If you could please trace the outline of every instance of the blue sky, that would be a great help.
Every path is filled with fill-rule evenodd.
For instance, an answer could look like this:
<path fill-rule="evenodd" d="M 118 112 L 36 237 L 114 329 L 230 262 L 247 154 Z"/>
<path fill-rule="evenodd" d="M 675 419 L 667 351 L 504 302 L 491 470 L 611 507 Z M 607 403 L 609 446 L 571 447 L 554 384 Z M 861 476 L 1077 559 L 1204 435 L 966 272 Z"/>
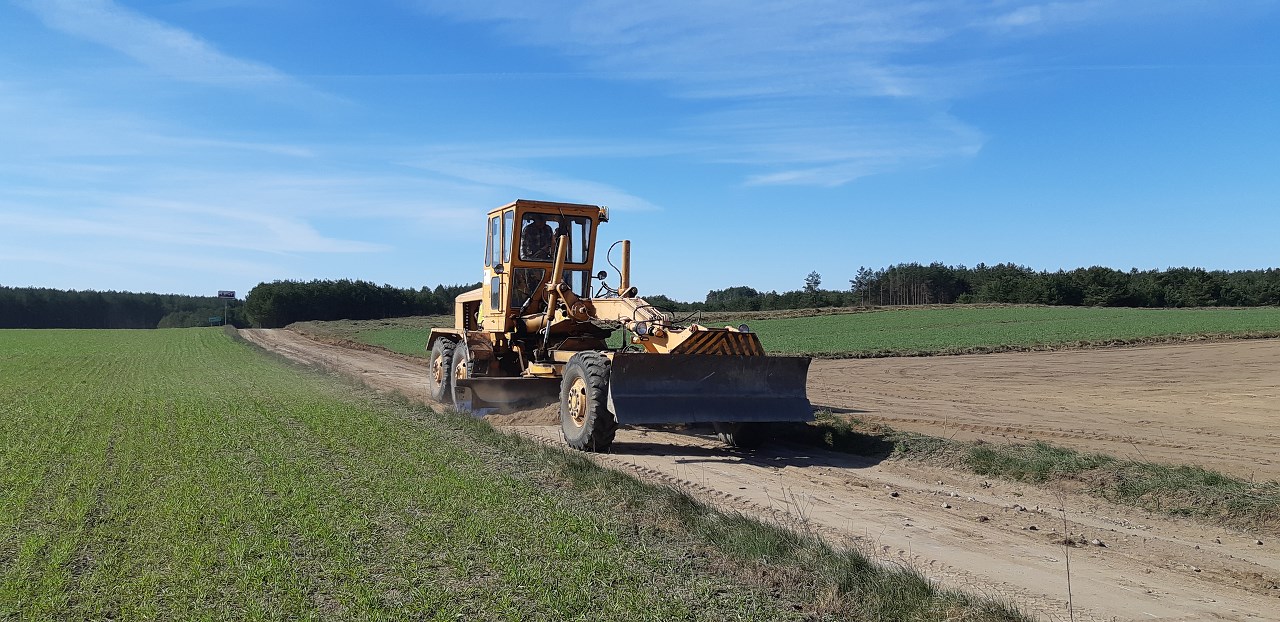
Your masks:
<path fill-rule="evenodd" d="M 1049 270 L 1078 267 L 1247 269 L 1280 266 L 1280 6 L 1270 1 L 908 1 L 666 2 L 387 1 L 314 3 L 299 0 L 20 0 L 0 3 L 0 285 L 209 294 L 278 279 L 353 278 L 406 287 L 479 281 L 484 213 L 517 197 L 603 204 L 614 210 L 601 239 L 633 239 L 634 282 L 645 292 L 699 301 L 708 290 L 738 285 L 789 291 L 817 269 L 826 288 L 845 288 L 857 269 L 903 262 L 1016 263 Z"/>

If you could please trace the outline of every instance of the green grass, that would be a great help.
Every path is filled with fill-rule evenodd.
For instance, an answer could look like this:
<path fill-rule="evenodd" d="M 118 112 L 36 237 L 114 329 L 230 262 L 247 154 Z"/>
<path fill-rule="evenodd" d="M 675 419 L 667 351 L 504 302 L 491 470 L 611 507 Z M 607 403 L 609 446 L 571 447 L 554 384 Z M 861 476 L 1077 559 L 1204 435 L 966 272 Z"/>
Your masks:
<path fill-rule="evenodd" d="M 371 345 L 379 346 L 395 352 L 419 356 L 425 356 L 426 352 L 424 346 L 426 342 L 426 337 L 429 332 L 418 329 L 400 328 L 377 329 L 362 334 L 362 341 Z"/>
<path fill-rule="evenodd" d="M 453 327 L 453 315 L 436 316 L 424 316 L 378 320 L 352 320 L 300 322 L 289 325 L 290 329 L 309 336 L 377 346 L 401 354 L 425 358 L 427 354 L 424 347 L 432 327 Z"/>
<path fill-rule="evenodd" d="M 832 356 L 869 356 L 895 354 L 937 354 L 991 350 L 1138 342 L 1155 339 L 1198 336 L 1264 335 L 1280 336 L 1280 308 L 1218 309 L 1153 309 L 1009 306 L 1005 307 L 940 307 L 778 319 L 761 319 L 748 322 L 770 352 Z"/>
<path fill-rule="evenodd" d="M 706 314 L 702 322 L 708 326 L 747 324 L 758 334 L 767 351 L 778 354 L 805 354 L 823 357 L 853 357 L 940 354 L 1112 345 L 1201 338 L 1280 337 L 1280 308 L 1271 307 L 1240 309 L 1146 309 L 1026 306 L 953 306 L 857 312 L 801 315 L 797 312 L 739 314 Z M 301 332 L 369 344 L 411 356 L 425 356 L 423 348 L 431 326 L 450 326 L 451 315 L 386 320 L 296 323 L 290 327 Z"/>
<path fill-rule="evenodd" d="M 686 496 L 595 467 L 585 458 L 501 434 L 479 420 L 435 413 L 279 362 L 215 329 L 144 331 L 0 331 L 0 547 L 0 619 L 488 619 L 693 620 L 752 619 L 1020 619 L 997 604 L 935 589 L 914 573 L 882 570 L 853 553 L 834 551 L 814 539 L 706 508 Z"/>
<path fill-rule="evenodd" d="M 1280 533 L 1280 482 L 1250 482 L 1195 466 L 1176 466 L 1126 460 L 1095 453 L 1085 453 L 1044 443 L 996 445 L 991 443 L 958 441 L 899 431 L 821 412 L 815 424 L 790 427 L 784 432 L 790 439 L 849 453 L 884 458 L 892 456 L 904 459 L 926 461 L 1006 480 L 1055 485 L 1081 490 L 1112 502 L 1167 514 L 1213 520 L 1238 527 Z"/>

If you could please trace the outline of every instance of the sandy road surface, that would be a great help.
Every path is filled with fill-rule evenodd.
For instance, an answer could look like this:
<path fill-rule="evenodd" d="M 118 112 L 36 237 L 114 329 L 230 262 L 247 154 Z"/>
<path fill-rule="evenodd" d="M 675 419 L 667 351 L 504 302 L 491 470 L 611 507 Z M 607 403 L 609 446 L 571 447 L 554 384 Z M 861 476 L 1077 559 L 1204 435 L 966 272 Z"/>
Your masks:
<path fill-rule="evenodd" d="M 819 533 L 830 541 L 845 543 L 886 562 L 911 565 L 941 583 L 1007 599 L 1045 620 L 1067 620 L 1066 560 L 1070 557 L 1072 594 L 1077 620 L 1280 620 L 1280 543 L 1212 526 L 1164 518 L 1079 495 L 1060 495 L 1024 485 L 986 481 L 970 474 L 897 462 L 883 462 L 796 446 L 779 446 L 749 453 L 729 451 L 709 437 L 639 429 L 623 429 L 611 454 L 594 456 L 601 464 L 683 489 L 718 506 Z M 316 343 L 286 331 L 240 331 L 247 339 L 297 360 L 323 366 L 360 379 L 374 388 L 426 399 L 424 369 L 420 364 L 389 356 Z M 548 414 L 535 412 L 509 417 L 491 417 L 492 422 L 549 443 L 560 443 L 558 428 L 546 424 Z M 820 404 L 830 386 L 842 388 L 830 365 L 854 364 L 840 361 L 815 364 L 812 394 Z M 1057 354 L 1033 354 L 1020 364 L 1005 363 L 991 354 L 959 367 L 982 377 L 985 359 L 1005 370 L 1034 368 L 1036 358 L 1054 358 Z M 1164 369 L 1168 378 L 1174 378 L 1174 363 L 1157 361 L 1180 349 L 1150 348 L 1147 364 Z M 1107 545 L 1063 546 L 1064 533 Z M 950 364 L 949 358 L 895 360 L 915 365 L 924 362 Z M 1201 369 L 1187 369 L 1179 386 L 1195 382 Z M 881 412 L 893 401 L 880 388 Z M 1100 451 L 1105 445 L 1089 446 L 1086 434 L 1076 441 Z M 1101 387 L 1093 389 L 1099 404 L 1105 400 Z M 976 388 L 965 403 L 978 404 Z M 965 384 L 958 370 L 951 382 Z M 1248 347 L 1260 342 L 1221 345 Z M 1209 354 L 1195 358 L 1203 367 Z M 1066 528 L 1059 508 L 1066 507 Z M 866 373 L 857 382 L 872 383 Z"/>

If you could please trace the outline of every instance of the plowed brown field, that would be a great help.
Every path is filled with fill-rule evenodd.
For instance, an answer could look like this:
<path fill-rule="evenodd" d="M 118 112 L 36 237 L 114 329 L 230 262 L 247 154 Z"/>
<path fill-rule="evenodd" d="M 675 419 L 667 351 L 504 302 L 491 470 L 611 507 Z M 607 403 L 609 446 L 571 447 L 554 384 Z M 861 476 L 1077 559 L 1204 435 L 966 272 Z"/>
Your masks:
<path fill-rule="evenodd" d="M 813 405 L 902 429 L 937 436 L 1017 442 L 1044 440 L 1058 445 L 1138 460 L 1203 466 L 1247 479 L 1280 480 L 1280 339 L 1107 349 L 863 360 L 815 361 L 808 389 Z"/>

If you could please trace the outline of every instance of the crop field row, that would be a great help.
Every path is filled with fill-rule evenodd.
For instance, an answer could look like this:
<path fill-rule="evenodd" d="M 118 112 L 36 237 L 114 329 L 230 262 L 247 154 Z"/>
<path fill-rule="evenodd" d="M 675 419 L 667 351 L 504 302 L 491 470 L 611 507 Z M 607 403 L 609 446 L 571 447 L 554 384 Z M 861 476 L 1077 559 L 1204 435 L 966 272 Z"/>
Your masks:
<path fill-rule="evenodd" d="M 701 322 L 709 326 L 748 324 L 772 354 L 806 354 L 828 357 L 941 354 L 1002 349 L 1047 348 L 1185 338 L 1259 336 L 1280 336 L 1280 307 L 1237 309 L 1153 309 L 1017 306 L 978 307 L 952 306 L 782 317 L 777 314 L 707 314 Z M 452 326 L 452 315 L 365 321 L 307 322 L 291 326 L 305 334 L 325 336 L 375 345 L 410 356 L 424 356 L 423 345 L 432 326 Z"/>
<path fill-rule="evenodd" d="M 1023 619 L 991 602 L 936 590 L 915 574 L 877 569 L 856 553 L 834 553 L 817 541 L 738 517 L 715 513 L 685 497 L 596 467 L 583 458 L 494 431 L 487 423 L 458 415 L 439 414 L 277 361 L 214 328 L 140 331 L 0 331 L 0 545 L 0 619 L 488 619 L 693 620 L 820 619 L 825 617 Z"/>
<path fill-rule="evenodd" d="M 1067 346 L 1084 343 L 1133 342 L 1153 339 L 1208 336 L 1280 335 L 1280 308 L 1220 309 L 1149 309 L 1066 307 L 944 307 L 750 321 L 766 348 L 772 352 L 837 356 L 907 353 L 949 353 L 983 349 Z"/>

